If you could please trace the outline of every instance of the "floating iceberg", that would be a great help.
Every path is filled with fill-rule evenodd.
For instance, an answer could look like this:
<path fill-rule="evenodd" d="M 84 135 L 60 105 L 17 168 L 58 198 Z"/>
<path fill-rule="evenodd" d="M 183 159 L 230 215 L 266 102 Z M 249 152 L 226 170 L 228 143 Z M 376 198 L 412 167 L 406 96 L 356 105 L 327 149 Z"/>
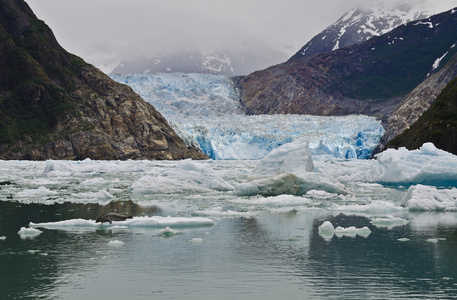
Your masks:
<path fill-rule="evenodd" d="M 389 215 L 390 216 L 380 217 L 373 217 L 370 222 L 373 225 L 377 227 L 383 227 L 389 229 L 391 229 L 398 226 L 402 226 L 407 224 L 410 222 L 407 220 L 402 218 L 396 217 Z"/>
<path fill-rule="evenodd" d="M 18 233 L 22 239 L 33 238 L 41 234 L 43 232 L 35 228 L 31 228 L 21 227 Z"/>
<path fill-rule="evenodd" d="M 188 160 L 178 162 L 175 168 L 167 169 L 163 169 L 159 172 L 149 175 L 145 175 L 132 184 L 132 192 L 136 194 L 170 194 L 190 192 L 209 192 L 214 190 L 219 191 L 231 191 L 234 187 L 227 182 L 214 170 L 209 166 Z"/>
<path fill-rule="evenodd" d="M 187 218 L 183 217 L 165 217 L 157 216 L 149 217 L 136 217 L 123 221 L 114 221 L 110 224 L 95 223 L 95 220 L 75 219 L 54 222 L 42 223 L 36 223 L 30 222 L 29 226 L 36 228 L 59 229 L 69 229 L 67 230 L 86 228 L 98 228 L 109 229 L 116 226 L 139 227 L 159 228 L 174 227 L 182 228 L 201 227 L 212 226 L 215 224 L 214 220 L 208 218 L 200 217 Z"/>
<path fill-rule="evenodd" d="M 367 227 L 365 226 L 361 228 L 357 228 L 353 226 L 346 228 L 339 226 L 335 228 L 334 227 L 332 223 L 328 221 L 325 221 L 322 225 L 318 227 L 318 232 L 320 236 L 327 240 L 329 240 L 335 235 L 338 237 L 344 237 L 342 236 L 351 237 L 355 237 L 358 235 L 363 237 L 367 237 L 371 234 L 371 230 Z"/>
<path fill-rule="evenodd" d="M 436 189 L 438 188 L 422 185 L 416 185 L 409 188 L 407 193 L 404 197 L 402 201 L 401 205 L 413 211 L 457 211 L 457 188 L 447 189 Z"/>
<path fill-rule="evenodd" d="M 405 148 L 401 148 L 397 150 L 391 149 L 376 155 L 377 169 L 378 176 L 375 181 L 381 183 L 412 184 L 443 185 L 457 186 L 457 156 L 445 151 L 438 149 L 431 143 L 424 143 L 420 149 L 410 151 Z"/>
<path fill-rule="evenodd" d="M 257 164 L 252 174 L 242 183 L 234 187 L 233 194 L 241 196 L 250 196 L 254 195 L 275 196 L 283 194 L 300 195 L 305 195 L 308 191 L 315 190 L 321 190 L 329 193 L 340 194 L 347 194 L 348 192 L 340 182 L 331 176 L 314 171 L 312 156 L 309 150 L 308 142 L 301 141 L 297 141 L 292 143 L 286 144 L 272 151 Z"/>
<path fill-rule="evenodd" d="M 124 242 L 117 240 L 113 240 L 109 242 L 108 245 L 108 246 L 117 247 L 121 246 L 125 243 Z"/>
<path fill-rule="evenodd" d="M 420 184 L 439 186 L 457 187 L 457 156 L 445 151 L 438 149 L 431 143 L 424 143 L 420 149 L 414 150 L 408 150 L 403 147 L 397 150 L 393 149 L 389 149 L 376 155 L 374 160 L 354 161 L 338 161 L 338 163 L 326 164 L 325 161 L 319 160 L 317 162 L 319 170 L 332 175 L 342 182 L 367 182 L 384 184 L 403 185 L 407 186 L 411 185 Z"/>

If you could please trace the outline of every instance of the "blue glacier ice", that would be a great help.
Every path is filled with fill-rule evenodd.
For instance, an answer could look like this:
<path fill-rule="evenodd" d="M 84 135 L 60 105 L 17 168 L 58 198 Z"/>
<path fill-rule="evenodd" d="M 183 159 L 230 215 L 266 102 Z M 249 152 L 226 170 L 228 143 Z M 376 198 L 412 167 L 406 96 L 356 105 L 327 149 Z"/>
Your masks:
<path fill-rule="evenodd" d="M 217 160 L 246 159 L 260 159 L 281 145 L 305 138 L 309 141 L 309 147 L 312 155 L 330 154 L 338 158 L 369 158 L 385 131 L 380 121 L 373 117 L 358 115 L 338 117 L 329 117 L 302 115 L 264 115 L 246 116 L 240 101 L 240 94 L 234 79 L 227 76 L 206 74 L 186 74 L 182 73 L 154 74 L 111 75 L 114 80 L 129 85 L 146 101 L 152 104 L 169 122 L 180 136 L 188 143 L 199 147 L 210 157 Z"/>

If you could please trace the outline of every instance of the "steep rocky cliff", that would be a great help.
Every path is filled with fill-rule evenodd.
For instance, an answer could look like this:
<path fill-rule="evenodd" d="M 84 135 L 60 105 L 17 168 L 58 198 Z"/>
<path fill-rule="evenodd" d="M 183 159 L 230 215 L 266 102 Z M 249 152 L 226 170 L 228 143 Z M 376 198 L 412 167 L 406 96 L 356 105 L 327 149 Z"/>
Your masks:
<path fill-rule="evenodd" d="M 425 80 L 402 100 L 400 104 L 388 119 L 388 121 L 385 127 L 386 132 L 381 141 L 381 148 L 385 145 L 392 139 L 410 127 L 413 123 L 417 121 L 422 114 L 429 108 L 449 82 L 457 77 L 457 55 L 456 53 L 449 63 L 438 72 L 433 74 Z"/>
<path fill-rule="evenodd" d="M 178 137 L 165 120 L 151 105 L 143 101 L 130 87 L 115 82 L 99 70 L 61 48 L 50 29 L 42 21 L 38 20 L 26 3 L 22 0 L 1 0 L 0 5 L 0 159 L 31 159 L 35 160 L 50 159 L 176 159 L 190 158 L 202 159 L 207 157 L 197 149 L 187 146 L 182 139 Z"/>
<path fill-rule="evenodd" d="M 245 77 L 241 82 L 241 95 L 243 103 L 250 114 L 263 114 L 286 113 L 324 115 L 364 114 L 377 116 L 386 121 L 399 102 L 431 73 L 438 71 L 457 51 L 457 13 L 452 10 L 423 20 L 415 21 L 401 26 L 390 32 L 360 44 L 325 53 L 319 53 L 309 57 L 297 58 L 261 71 L 255 72 Z"/>
<path fill-rule="evenodd" d="M 422 146 L 426 142 L 432 142 L 439 148 L 457 155 L 457 78 L 454 78 L 440 94 L 434 103 L 430 107 L 411 127 L 398 136 L 393 139 L 387 144 L 386 148 L 392 148 L 405 147 L 409 149 L 416 149 Z"/>

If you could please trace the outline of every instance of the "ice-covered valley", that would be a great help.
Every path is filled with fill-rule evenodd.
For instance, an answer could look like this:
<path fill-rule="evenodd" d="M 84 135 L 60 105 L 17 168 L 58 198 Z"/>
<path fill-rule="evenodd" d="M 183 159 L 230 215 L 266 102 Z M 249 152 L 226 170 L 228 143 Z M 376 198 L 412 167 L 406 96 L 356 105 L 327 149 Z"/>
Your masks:
<path fill-rule="evenodd" d="M 369 158 L 384 133 L 384 129 L 379 121 L 372 117 L 357 115 L 341 117 L 321 117 L 301 115 L 262 115 L 248 116 L 244 114 L 235 80 L 229 77 L 220 75 L 172 73 L 168 74 L 146 74 L 116 75 L 112 76 L 114 80 L 130 85 L 144 99 L 153 105 L 173 126 L 180 136 L 190 143 L 198 146 L 210 157 L 214 159 L 260 159 L 279 146 L 303 138 L 308 139 L 312 155 L 328 154 L 342 158 Z"/>

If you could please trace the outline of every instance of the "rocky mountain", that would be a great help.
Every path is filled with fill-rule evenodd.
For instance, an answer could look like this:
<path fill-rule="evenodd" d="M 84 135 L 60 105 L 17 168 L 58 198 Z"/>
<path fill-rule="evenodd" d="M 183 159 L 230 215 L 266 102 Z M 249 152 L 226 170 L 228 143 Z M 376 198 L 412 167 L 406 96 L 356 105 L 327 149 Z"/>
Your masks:
<path fill-rule="evenodd" d="M 431 106 L 441 92 L 451 80 L 457 77 L 457 54 L 455 54 L 451 60 L 438 72 L 431 75 L 418 86 L 410 93 L 406 96 L 397 108 L 388 119 L 386 126 L 386 132 L 381 141 L 381 148 L 385 145 L 392 139 L 410 127 L 413 123 L 417 121 L 422 114 Z"/>
<path fill-rule="evenodd" d="M 366 41 L 375 36 L 379 36 L 391 31 L 397 27 L 412 21 L 426 18 L 431 15 L 426 12 L 418 5 L 405 5 L 398 7 L 387 7 L 381 4 L 370 8 L 355 8 L 345 14 L 333 24 L 317 35 L 306 44 L 294 55 L 289 60 L 311 56 L 317 53 L 323 52 L 327 52 L 346 47 Z"/>
<path fill-rule="evenodd" d="M 408 129 L 393 139 L 387 144 L 386 148 L 392 148 L 405 147 L 409 149 L 417 149 L 422 146 L 424 142 L 433 142 L 437 148 L 450 152 L 457 155 L 457 78 L 454 78 L 440 94 L 436 100 L 427 111 L 423 113 L 419 119 Z"/>
<path fill-rule="evenodd" d="M 363 114 L 381 117 L 385 123 L 392 112 L 403 98 L 431 74 L 440 70 L 457 51 L 457 16 L 455 9 L 434 16 L 400 26 L 388 33 L 359 44 L 325 53 L 318 53 L 312 56 L 297 58 L 261 71 L 255 72 L 245 77 L 240 83 L 242 101 L 249 113 L 256 114 L 292 113 L 297 114 L 332 115 Z"/>
<path fill-rule="evenodd" d="M 42 21 L 38 20 L 24 0 L 1 0 L 0 5 L 0 159 L 30 159 L 34 160 L 51 159 L 162 159 L 207 158 L 198 149 L 187 147 L 182 139 L 178 137 L 165 120 L 151 105 L 143 101 L 130 87 L 115 82 L 99 70 L 61 48 L 50 29 Z"/>

